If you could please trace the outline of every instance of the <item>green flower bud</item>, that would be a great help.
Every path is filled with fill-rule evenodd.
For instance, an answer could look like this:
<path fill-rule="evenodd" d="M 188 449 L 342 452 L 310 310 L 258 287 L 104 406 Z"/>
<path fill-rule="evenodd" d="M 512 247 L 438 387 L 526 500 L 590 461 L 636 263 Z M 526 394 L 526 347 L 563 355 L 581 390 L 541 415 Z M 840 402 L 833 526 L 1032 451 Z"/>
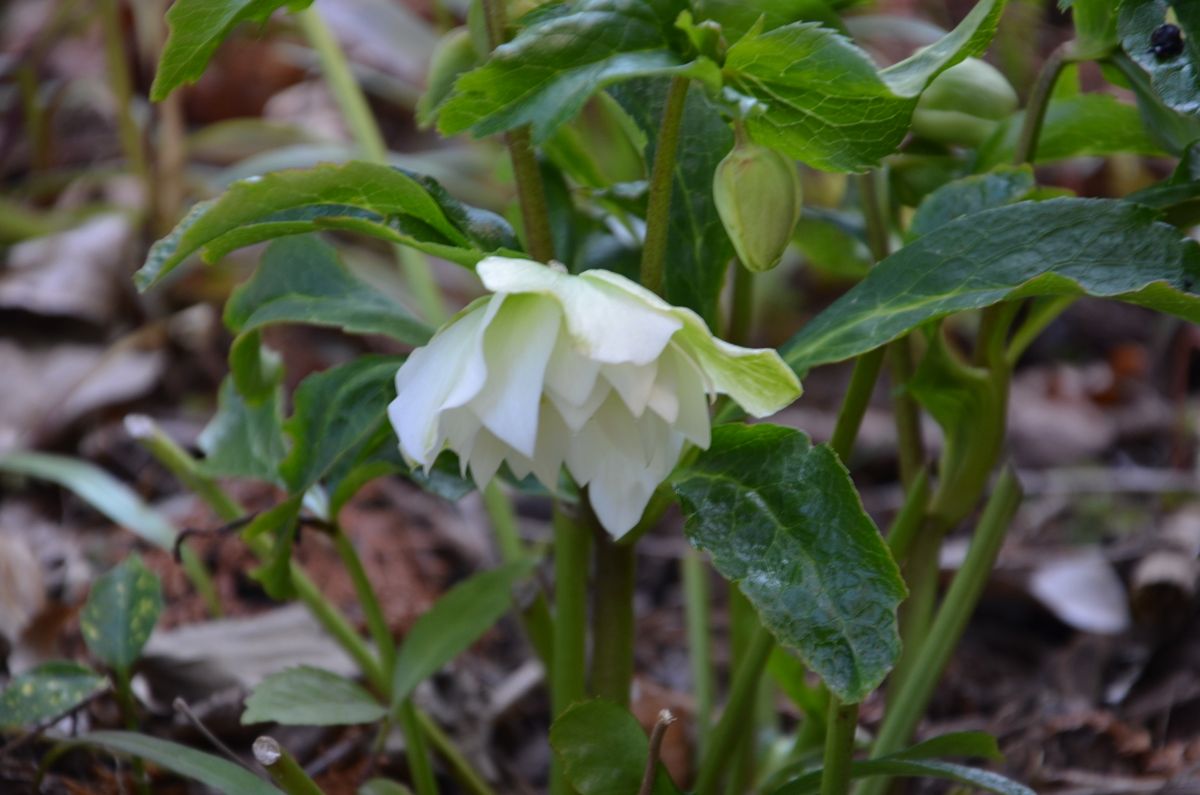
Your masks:
<path fill-rule="evenodd" d="M 1000 123 L 1018 108 L 1018 96 L 1001 72 L 980 59 L 970 58 L 939 74 L 920 97 L 912 121 L 912 130 L 919 137 L 948 145 L 960 145 L 974 148 L 980 146 L 994 131 Z"/>
<path fill-rule="evenodd" d="M 454 83 L 460 74 L 474 67 L 480 59 L 470 31 L 466 26 L 450 30 L 437 43 L 431 58 L 426 80 L 426 91 L 420 98 L 416 107 L 418 124 L 423 128 L 432 125 L 439 105 L 451 93 Z"/>
<path fill-rule="evenodd" d="M 751 271 L 760 272 L 769 270 L 778 264 L 790 240 L 801 211 L 802 189 L 795 165 L 790 159 L 772 149 L 746 142 L 739 142 L 718 165 L 714 174 L 713 191 L 716 208 L 726 231 L 743 265 Z"/>

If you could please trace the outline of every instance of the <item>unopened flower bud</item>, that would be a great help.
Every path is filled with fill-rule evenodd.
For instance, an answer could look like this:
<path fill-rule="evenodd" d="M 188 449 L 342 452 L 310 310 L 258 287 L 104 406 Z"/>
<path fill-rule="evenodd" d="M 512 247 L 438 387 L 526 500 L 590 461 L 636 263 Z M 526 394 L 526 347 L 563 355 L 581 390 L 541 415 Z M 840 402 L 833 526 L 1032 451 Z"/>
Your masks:
<path fill-rule="evenodd" d="M 802 191 L 795 165 L 790 159 L 772 149 L 747 142 L 739 142 L 718 165 L 714 174 L 713 191 L 716 208 L 726 231 L 743 265 L 751 271 L 760 272 L 769 270 L 778 264 L 790 240 L 801 211 Z"/>
<path fill-rule="evenodd" d="M 1018 98 L 1014 89 L 999 71 L 983 60 L 969 58 L 940 74 L 921 95 L 913 116 L 912 129 L 917 136 L 943 144 L 978 147 L 994 132 L 1000 122 L 1012 114 L 1018 107 Z"/>

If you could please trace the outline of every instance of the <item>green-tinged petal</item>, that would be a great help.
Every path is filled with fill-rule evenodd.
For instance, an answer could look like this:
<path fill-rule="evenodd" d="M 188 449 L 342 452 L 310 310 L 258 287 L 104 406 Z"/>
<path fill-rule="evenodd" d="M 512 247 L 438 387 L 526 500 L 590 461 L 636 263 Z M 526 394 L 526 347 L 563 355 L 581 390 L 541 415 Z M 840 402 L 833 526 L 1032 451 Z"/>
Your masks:
<path fill-rule="evenodd" d="M 754 417 L 765 417 L 787 406 L 800 396 L 802 388 L 798 378 L 774 349 L 749 349 L 733 345 L 712 336 L 700 318 L 689 310 L 676 309 L 674 313 L 686 322 L 676 339 L 689 354 L 694 357 L 717 391 L 728 395 Z"/>

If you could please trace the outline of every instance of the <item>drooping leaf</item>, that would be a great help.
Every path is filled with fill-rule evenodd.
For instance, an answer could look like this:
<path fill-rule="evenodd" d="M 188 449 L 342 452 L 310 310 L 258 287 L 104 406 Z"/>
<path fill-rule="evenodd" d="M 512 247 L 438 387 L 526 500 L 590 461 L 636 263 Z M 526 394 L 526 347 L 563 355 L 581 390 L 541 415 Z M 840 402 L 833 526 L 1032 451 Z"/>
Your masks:
<path fill-rule="evenodd" d="M 910 238 L 920 237 L 959 217 L 992 208 L 1008 205 L 1025 198 L 1036 187 L 1031 166 L 1017 167 L 1003 167 L 984 174 L 972 175 L 947 184 L 925 197 L 919 206 L 907 233 Z"/>
<path fill-rule="evenodd" d="M 16 728 L 34 725 L 67 712 L 101 689 L 107 687 L 107 679 L 89 668 L 74 662 L 52 660 L 12 679 L 0 695 L 0 728 Z"/>
<path fill-rule="evenodd" d="M 144 540 L 161 548 L 172 549 L 177 530 L 164 516 L 150 507 L 130 488 L 95 465 L 70 457 L 30 451 L 18 451 L 0 455 L 0 471 L 50 481 L 67 489 L 115 523 L 134 533 Z"/>
<path fill-rule="evenodd" d="M 111 570 L 95 580 L 80 616 L 81 633 L 93 656 L 122 675 L 126 675 L 136 660 L 154 628 L 163 605 L 161 585 L 157 576 L 145 566 L 138 555 L 132 554 Z"/>
<path fill-rule="evenodd" d="M 991 38 L 1005 0 L 981 0 L 959 26 L 931 46 L 880 72 L 867 54 L 837 32 L 810 22 L 795 23 L 767 31 L 751 31 L 729 49 L 724 68 L 725 84 L 766 108 L 747 120 L 748 129 L 757 142 L 776 149 L 817 168 L 830 171 L 861 171 L 876 165 L 881 158 L 895 150 L 905 136 L 919 95 L 938 73 L 964 59 L 982 52 Z"/>
<path fill-rule="evenodd" d="M 414 248 L 469 266 L 485 254 L 449 218 L 444 208 L 425 186 L 402 171 L 388 166 L 355 161 L 338 165 L 321 165 L 311 169 L 280 171 L 234 183 L 220 198 L 197 204 L 169 235 L 156 243 L 135 278 L 139 290 L 149 288 L 198 250 L 210 262 L 236 248 L 280 237 L 327 229 L 357 231 Z"/>
<path fill-rule="evenodd" d="M 681 124 L 671 201 L 665 271 L 666 299 L 673 304 L 693 308 L 712 328 L 716 327 L 718 301 L 733 249 L 716 210 L 712 192 L 713 172 L 733 145 L 733 134 L 717 108 L 699 86 L 691 86 L 686 100 Z M 667 81 L 642 80 L 615 87 L 612 93 L 647 136 L 646 161 L 652 164 L 667 90 Z"/>
<path fill-rule="evenodd" d="M 628 795 L 639 791 L 649 752 L 649 741 L 637 720 L 627 710 L 612 702 L 597 699 L 578 703 L 570 707 L 553 723 L 550 733 L 550 744 L 561 761 L 567 779 L 578 795 Z M 656 795 L 678 795 L 678 790 L 665 769 L 660 763 L 652 791 Z"/>
<path fill-rule="evenodd" d="M 268 595 L 278 601 L 294 598 L 294 586 L 291 575 L 291 558 L 298 528 L 298 520 L 303 498 L 303 494 L 297 494 L 255 517 L 243 530 L 243 538 L 249 540 L 268 534 L 273 536 L 265 562 L 251 572 L 250 576 L 261 584 Z"/>
<path fill-rule="evenodd" d="M 299 323 L 337 327 L 349 333 L 385 335 L 412 345 L 423 345 L 433 333 L 427 326 L 381 292 L 358 280 L 340 261 L 334 249 L 314 235 L 282 238 L 271 243 L 251 279 L 233 291 L 225 306 L 224 321 L 231 330 L 242 333 L 281 323 Z"/>
<path fill-rule="evenodd" d="M 285 423 L 285 431 L 291 438 L 292 446 L 280 469 L 283 479 L 293 494 L 302 492 L 322 478 L 337 461 L 371 435 L 384 419 L 388 403 L 395 397 L 394 377 L 403 361 L 401 357 L 370 355 L 359 357 L 346 364 L 311 375 L 300 384 L 294 395 L 294 413 Z"/>
<path fill-rule="evenodd" d="M 281 791 L 241 766 L 220 757 L 193 749 L 183 745 L 142 734 L 120 731 L 97 731 L 79 736 L 74 742 L 138 757 L 181 776 L 197 781 L 222 793 L 236 793 L 240 795 L 284 795 Z"/>
<path fill-rule="evenodd" d="M 438 122 L 440 131 L 448 135 L 470 130 L 479 137 L 531 124 L 535 144 L 544 141 L 557 127 L 574 116 L 594 93 L 615 82 L 650 76 L 686 74 L 716 83 L 719 79 L 717 65 L 705 59 L 688 62 L 670 47 L 671 40 L 681 36 L 673 24 L 686 5 L 678 0 L 577 0 L 535 17 L 513 39 L 497 48 L 483 65 L 459 77 L 452 95 L 442 103 Z"/>
<path fill-rule="evenodd" d="M 1122 48 L 1127 56 L 1149 75 L 1153 91 L 1169 107 L 1182 114 L 1195 116 L 1200 113 L 1200 41 L 1195 40 L 1200 34 L 1200 12 L 1190 0 L 1168 2 L 1164 0 L 1122 0 L 1118 13 L 1117 30 Z M 1168 13 L 1171 9 L 1182 33 L 1182 46 L 1175 51 L 1156 51 L 1152 42 L 1154 31 L 1168 21 Z"/>
<path fill-rule="evenodd" d="M 914 241 L 877 265 L 868 276 L 802 329 L 780 350 L 787 362 L 800 374 L 819 364 L 844 360 L 889 342 L 921 324 L 954 312 L 985 307 L 1009 299 L 1047 295 L 1088 295 L 1116 298 L 1196 321 L 1200 320 L 1200 297 L 1193 292 L 1200 283 L 1200 249 L 1171 226 L 1157 221 L 1152 210 L 1116 200 L 1062 198 L 1041 202 L 1023 202 L 959 218 Z"/>
<path fill-rule="evenodd" d="M 240 22 L 264 23 L 278 9 L 285 7 L 295 12 L 310 5 L 313 0 L 177 0 L 166 13 L 169 32 L 150 93 L 152 101 L 163 101 L 176 87 L 197 81 L 220 44 Z"/>
<path fill-rule="evenodd" d="M 214 477 L 238 477 L 256 479 L 274 483 L 279 481 L 279 466 L 285 456 L 286 448 L 282 428 L 282 370 L 278 369 L 280 378 L 270 396 L 255 403 L 244 398 L 239 391 L 234 376 L 227 376 L 222 382 L 218 392 L 218 405 L 216 413 L 197 439 L 197 444 L 206 456 L 198 465 L 207 474 Z"/>
<path fill-rule="evenodd" d="M 522 559 L 473 576 L 444 593 L 431 608 L 416 621 L 406 636 L 398 654 L 392 675 L 394 708 L 410 695 L 417 685 L 466 649 L 503 616 L 513 605 L 513 586 L 531 571 L 536 561 L 532 559 Z"/>
<path fill-rule="evenodd" d="M 387 709 L 358 684 L 337 674 L 310 666 L 297 666 L 272 674 L 257 685 L 246 701 L 246 708 L 241 717 L 242 724 L 272 722 L 289 725 L 326 726 L 372 723 L 383 718 L 387 713 Z"/>
<path fill-rule="evenodd" d="M 794 648 L 811 670 L 819 674 L 833 693 L 846 702 L 858 702 L 883 680 L 899 651 L 895 609 L 906 592 L 899 572 L 874 524 L 866 514 L 845 468 L 828 447 L 813 447 L 807 436 L 796 430 L 766 424 L 719 426 L 713 430 L 712 445 L 673 484 L 684 508 L 686 534 L 694 546 L 711 553 L 716 570 L 735 583 L 757 609 L 764 624 L 782 644 Z"/>

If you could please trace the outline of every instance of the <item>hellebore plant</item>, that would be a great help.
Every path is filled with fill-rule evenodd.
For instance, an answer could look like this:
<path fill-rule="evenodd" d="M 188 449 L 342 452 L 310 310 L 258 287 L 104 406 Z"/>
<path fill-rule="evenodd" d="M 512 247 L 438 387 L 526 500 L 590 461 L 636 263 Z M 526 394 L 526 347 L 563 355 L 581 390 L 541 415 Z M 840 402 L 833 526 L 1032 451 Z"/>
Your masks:
<path fill-rule="evenodd" d="M 243 534 L 263 563 L 253 574 L 273 597 L 301 599 L 358 664 L 367 690 L 330 672 L 296 668 L 270 677 L 250 696 L 247 721 L 375 724 L 404 731 L 409 779 L 418 795 L 434 795 L 447 777 L 475 795 L 496 791 L 411 698 L 415 688 L 514 607 L 513 589 L 522 582 L 521 623 L 549 678 L 552 793 L 679 793 L 656 759 L 665 719 L 649 744 L 630 712 L 637 542 L 677 502 L 692 549 L 681 565 L 696 713 L 678 722 L 697 751 L 691 786 L 695 793 L 806 793 L 880 795 L 894 776 L 932 776 L 1007 795 L 1031 791 L 994 773 L 933 757 L 998 757 L 995 740 L 970 731 L 909 744 L 970 615 L 1020 501 L 1020 484 L 1005 461 L 1004 430 L 1010 373 L 1029 343 L 1080 295 L 1122 300 L 1200 323 L 1200 249 L 1182 230 L 1196 223 L 1200 85 L 1183 80 L 1200 62 L 1195 15 L 1161 0 L 1073 0 L 1077 38 L 1050 55 L 1019 112 L 1012 87 L 982 60 L 1006 3 L 980 0 L 958 26 L 935 40 L 904 41 L 912 56 L 882 69 L 849 36 L 843 0 L 800 3 L 792 17 L 777 4 L 638 0 L 567 0 L 541 5 L 513 21 L 503 0 L 472 0 L 466 28 L 448 31 L 417 118 L 445 135 L 504 136 L 517 205 L 484 210 L 463 204 L 433 179 L 389 166 L 383 141 L 337 44 L 305 0 L 175 0 L 152 99 L 197 79 L 236 21 L 295 11 L 366 160 L 263 174 L 198 205 L 152 250 L 136 281 L 145 290 L 197 252 L 210 262 L 248 244 L 272 240 L 254 276 L 231 295 L 223 319 L 234 337 L 228 376 L 197 461 L 152 427 L 139 438 Z M 355 549 L 339 526 L 339 511 L 369 479 L 400 475 L 453 500 L 479 486 L 504 563 L 455 586 L 397 644 Z M 784 294 L 786 281 L 756 274 L 790 258 L 788 248 L 856 283 L 775 351 L 738 347 L 752 338 L 757 278 Z M 890 374 L 904 505 L 882 534 L 864 510 L 848 471 L 859 426 L 885 362 Z M 261 332 L 276 323 L 307 323 L 389 337 L 413 350 L 407 357 L 366 355 L 302 380 L 285 421 L 282 367 Z M 1078 198 L 1036 182 L 1032 164 L 1123 152 L 1180 157 L 1177 173 L 1122 199 Z M 770 415 L 800 395 L 800 376 L 835 361 L 854 364 L 830 444 L 815 446 L 801 430 L 739 420 Z M 290 558 L 301 522 L 328 531 L 356 586 L 373 648 Z M 369 236 L 392 245 L 420 317 L 358 278 L 319 234 Z M 529 576 L 546 552 L 521 538 L 509 496 L 524 489 L 555 496 L 552 590 Z M 447 320 L 427 256 L 471 269 L 489 293 Z M 712 568 L 727 581 L 730 675 L 720 688 L 712 655 Z M 283 497 L 273 509 L 250 517 L 216 483 L 219 477 L 250 477 L 275 484 Z M 946 597 L 938 599 L 941 540 L 966 524 L 974 536 Z M 1076 63 L 1093 60 L 1137 99 L 1137 107 L 1080 88 Z M 109 733 L 93 743 L 172 767 L 172 756 L 134 736 Z M 174 769 L 218 786 L 226 761 L 191 750 Z M 882 685 L 888 702 L 879 726 L 860 727 L 857 705 Z M 772 707 L 782 691 L 804 716 L 796 732 L 785 733 Z M 941 426 L 944 440 L 935 462 L 918 433 L 924 412 Z M 294 763 L 275 781 L 290 793 L 320 791 Z M 797 169 L 821 186 L 822 204 L 802 213 Z M 977 312 L 976 333 L 943 334 L 943 324 Z M 1183 34 L 1178 46 L 1160 46 L 1171 5 Z"/>

